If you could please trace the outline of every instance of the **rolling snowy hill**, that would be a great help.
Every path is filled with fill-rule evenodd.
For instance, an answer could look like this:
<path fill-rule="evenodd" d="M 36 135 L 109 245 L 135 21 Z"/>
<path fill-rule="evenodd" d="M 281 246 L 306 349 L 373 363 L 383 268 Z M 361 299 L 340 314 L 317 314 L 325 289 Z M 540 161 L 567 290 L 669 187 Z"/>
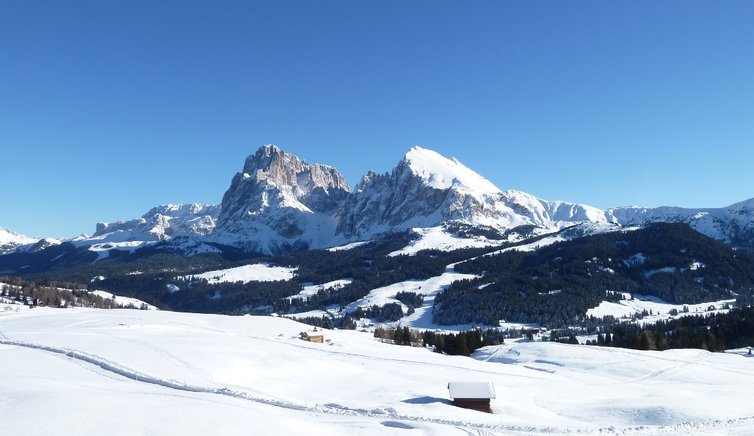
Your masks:
<path fill-rule="evenodd" d="M 303 342 L 297 336 L 310 327 L 286 319 L 270 317 L 236 317 L 151 311 L 42 308 L 15 313 L 0 313 L 0 402 L 3 406 L 2 433 L 32 435 L 247 434 L 320 435 L 345 434 L 374 435 L 419 434 L 429 435 L 632 434 L 753 434 L 754 420 L 749 401 L 754 384 L 753 360 L 742 354 L 709 353 L 698 349 L 650 352 L 533 342 L 514 343 L 482 349 L 471 358 L 438 354 L 425 349 L 378 343 L 370 334 L 351 331 L 326 331 L 323 344 Z M 447 389 L 448 381 L 480 381 L 493 382 L 498 396 L 492 402 L 493 415 L 451 406 Z M 30 423 L 29 413 L 42 413 Z"/>
<path fill-rule="evenodd" d="M 0 227 L 0 255 L 6 254 L 14 251 L 20 247 L 33 244 L 39 241 L 39 239 L 29 237 Z"/>

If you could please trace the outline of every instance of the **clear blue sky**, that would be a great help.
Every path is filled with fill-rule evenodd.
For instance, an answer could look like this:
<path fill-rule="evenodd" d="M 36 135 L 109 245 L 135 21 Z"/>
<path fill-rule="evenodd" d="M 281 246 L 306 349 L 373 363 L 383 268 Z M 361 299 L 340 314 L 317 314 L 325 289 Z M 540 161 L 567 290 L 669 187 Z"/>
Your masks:
<path fill-rule="evenodd" d="M 274 143 L 306 160 L 334 165 L 353 186 L 367 170 L 389 171 L 414 144 L 457 158 L 502 188 L 520 189 L 547 199 L 576 201 L 603 207 L 631 204 L 717 207 L 754 197 L 754 7 L 752 1 L 574 2 L 550 1 L 297 1 L 51 1 L 0 1 L 0 226 L 31 235 L 64 237 L 94 231 L 95 222 L 135 218 L 157 204 L 192 202 L 218 203 L 245 158 L 263 144 Z"/>

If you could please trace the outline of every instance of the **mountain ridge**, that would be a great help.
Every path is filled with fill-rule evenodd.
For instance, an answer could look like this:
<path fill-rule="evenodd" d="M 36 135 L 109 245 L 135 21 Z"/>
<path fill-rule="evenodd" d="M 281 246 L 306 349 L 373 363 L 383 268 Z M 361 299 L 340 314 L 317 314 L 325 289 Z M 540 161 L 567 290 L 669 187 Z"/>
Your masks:
<path fill-rule="evenodd" d="M 39 241 L 39 238 L 34 238 L 0 227 L 0 255 L 12 252 L 22 246 L 35 243 Z"/>
<path fill-rule="evenodd" d="M 189 245 L 208 243 L 232 246 L 247 251 L 268 254 L 280 254 L 314 248 L 323 248 L 376 238 L 386 234 L 447 225 L 453 223 L 489 229 L 502 235 L 517 227 L 532 226 L 542 232 L 551 232 L 578 223 L 612 224 L 618 226 L 643 226 L 656 222 L 685 222 L 699 232 L 735 246 L 754 246 L 754 198 L 722 208 L 688 208 L 670 207 L 648 208 L 633 206 L 602 209 L 583 204 L 544 200 L 523 191 L 503 190 L 453 157 L 447 158 L 434 151 L 420 147 L 412 147 L 391 171 L 385 173 L 367 172 L 352 190 L 343 176 L 333 166 L 309 163 L 275 145 L 267 144 L 246 158 L 241 172 L 235 173 L 219 205 L 186 204 L 157 206 L 136 219 L 111 223 L 98 223 L 94 235 L 69 239 L 75 246 L 96 246 L 100 249 L 133 249 L 144 245 L 189 240 Z M 41 240 L 21 236 L 0 238 L 0 255 L 22 249 Z M 6 231 L 6 235 L 19 235 Z"/>

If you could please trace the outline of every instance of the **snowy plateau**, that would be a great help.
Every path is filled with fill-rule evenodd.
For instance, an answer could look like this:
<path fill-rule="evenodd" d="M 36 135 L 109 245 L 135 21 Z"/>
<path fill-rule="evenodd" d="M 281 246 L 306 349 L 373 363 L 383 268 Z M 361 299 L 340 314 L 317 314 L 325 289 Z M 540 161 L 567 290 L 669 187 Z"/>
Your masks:
<path fill-rule="evenodd" d="M 699 350 L 639 351 L 536 342 L 514 342 L 482 348 L 470 357 L 448 356 L 413 347 L 401 347 L 378 342 L 370 334 L 354 331 L 326 331 L 324 344 L 300 341 L 299 333 L 311 327 L 283 318 L 269 317 L 205 315 L 158 311 L 36 308 L 19 312 L 0 312 L 0 401 L 5 419 L 0 420 L 0 435 L 119 435 L 152 434 L 166 435 L 237 434 L 331 435 L 336 434 L 373 435 L 686 434 L 693 435 L 754 434 L 754 418 L 750 400 L 754 385 L 753 361 L 742 349 L 717 354 Z M 497 394 L 491 414 L 453 407 L 448 398 L 448 381 L 492 381 Z"/>

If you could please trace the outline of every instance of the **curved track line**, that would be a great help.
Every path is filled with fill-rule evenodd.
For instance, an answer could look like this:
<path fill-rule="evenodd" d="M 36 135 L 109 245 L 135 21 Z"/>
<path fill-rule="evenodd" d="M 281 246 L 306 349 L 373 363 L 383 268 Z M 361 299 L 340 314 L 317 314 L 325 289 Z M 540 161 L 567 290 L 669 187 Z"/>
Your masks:
<path fill-rule="evenodd" d="M 398 414 L 394 409 L 363 409 L 353 408 L 333 403 L 323 405 L 307 406 L 291 402 L 252 396 L 245 392 L 222 388 L 193 385 L 173 380 L 165 379 L 149 375 L 129 368 L 95 355 L 74 350 L 21 341 L 11 340 L 0 333 L 0 344 L 38 350 L 64 356 L 82 362 L 95 366 L 105 371 L 110 372 L 131 380 L 187 392 L 213 394 L 250 401 L 261 404 L 298 411 L 331 415 L 350 416 L 427 423 L 474 429 L 478 431 L 502 431 L 528 434 L 535 433 L 569 433 L 578 432 L 582 433 L 586 429 L 573 430 L 551 427 L 485 424 L 437 418 Z"/>

